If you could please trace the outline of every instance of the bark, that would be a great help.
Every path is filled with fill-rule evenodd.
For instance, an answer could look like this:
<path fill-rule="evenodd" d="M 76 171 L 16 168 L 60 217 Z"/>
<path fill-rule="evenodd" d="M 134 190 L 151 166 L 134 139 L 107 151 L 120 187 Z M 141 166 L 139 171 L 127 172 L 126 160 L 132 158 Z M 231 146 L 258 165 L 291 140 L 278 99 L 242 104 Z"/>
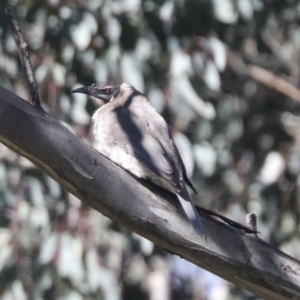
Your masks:
<path fill-rule="evenodd" d="M 300 262 L 278 250 L 255 236 L 206 217 L 202 216 L 207 239 L 203 239 L 195 233 L 182 212 L 175 198 L 169 195 L 162 197 L 155 194 L 126 172 L 102 156 L 94 149 L 77 138 L 74 134 L 61 124 L 38 108 L 0 87 L 0 141 L 7 146 L 21 155 L 26 157 L 58 182 L 66 189 L 87 204 L 117 222 L 152 241 L 157 245 L 192 262 L 265 299 L 300 299 Z"/>

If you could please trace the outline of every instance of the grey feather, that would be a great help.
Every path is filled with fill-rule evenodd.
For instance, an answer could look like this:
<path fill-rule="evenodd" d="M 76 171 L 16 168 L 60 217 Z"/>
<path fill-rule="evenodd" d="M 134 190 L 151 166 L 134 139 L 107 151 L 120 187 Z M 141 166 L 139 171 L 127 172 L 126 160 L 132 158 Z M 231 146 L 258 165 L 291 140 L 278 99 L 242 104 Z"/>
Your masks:
<path fill-rule="evenodd" d="M 200 235 L 204 235 L 204 228 L 201 220 L 189 196 L 188 192 L 185 187 L 181 192 L 176 194 L 177 197 L 180 202 L 183 209 L 188 219 L 197 233 Z"/>

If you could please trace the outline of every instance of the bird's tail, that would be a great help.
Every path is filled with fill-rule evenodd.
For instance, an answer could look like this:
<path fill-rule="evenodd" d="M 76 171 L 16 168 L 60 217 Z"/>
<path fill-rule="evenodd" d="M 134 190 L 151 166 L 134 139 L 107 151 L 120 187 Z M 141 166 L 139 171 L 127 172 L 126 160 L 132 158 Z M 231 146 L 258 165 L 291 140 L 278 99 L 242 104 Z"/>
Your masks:
<path fill-rule="evenodd" d="M 190 197 L 186 188 L 184 188 L 181 192 L 176 194 L 186 215 L 197 234 L 201 235 L 199 236 L 203 236 L 205 235 L 204 231 L 204 227 L 195 207 L 191 201 Z"/>

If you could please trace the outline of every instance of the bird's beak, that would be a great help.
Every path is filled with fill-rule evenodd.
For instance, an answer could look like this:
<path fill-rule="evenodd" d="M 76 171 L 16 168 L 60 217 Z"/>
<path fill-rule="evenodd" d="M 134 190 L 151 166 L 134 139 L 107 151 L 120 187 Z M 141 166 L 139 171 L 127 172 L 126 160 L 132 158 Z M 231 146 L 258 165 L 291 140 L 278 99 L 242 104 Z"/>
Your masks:
<path fill-rule="evenodd" d="M 80 93 L 85 94 L 91 97 L 91 99 L 92 99 L 102 106 L 103 105 L 105 104 L 110 100 L 105 98 L 106 95 L 103 95 L 103 93 L 101 93 L 101 89 L 99 89 L 94 83 L 93 85 L 84 87 L 81 87 L 73 90 L 72 93 Z"/>
<path fill-rule="evenodd" d="M 81 87 L 76 89 L 71 92 L 74 93 L 79 93 L 86 94 L 92 96 L 95 94 L 96 89 L 92 86 L 87 86 L 89 87 Z"/>

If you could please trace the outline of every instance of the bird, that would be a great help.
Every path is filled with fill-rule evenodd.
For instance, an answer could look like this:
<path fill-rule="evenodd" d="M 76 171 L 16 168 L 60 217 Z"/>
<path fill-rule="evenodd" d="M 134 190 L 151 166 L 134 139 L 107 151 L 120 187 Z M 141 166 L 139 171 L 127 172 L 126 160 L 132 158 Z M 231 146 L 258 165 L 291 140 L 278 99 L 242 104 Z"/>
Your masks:
<path fill-rule="evenodd" d="M 181 157 L 172 137 L 167 124 L 163 117 L 158 113 L 147 97 L 130 85 L 126 83 L 113 86 L 106 86 L 101 88 L 94 84 L 90 86 L 83 86 L 72 91 L 72 93 L 80 93 L 88 95 L 99 103 L 99 107 L 92 116 L 94 137 L 96 141 L 96 147 L 99 152 L 110 160 L 138 178 L 147 180 L 176 195 L 187 217 L 195 231 L 200 236 L 204 236 L 204 229 L 200 218 L 192 201 L 187 186 L 196 193 L 195 189 L 187 177 L 186 170 Z"/>

